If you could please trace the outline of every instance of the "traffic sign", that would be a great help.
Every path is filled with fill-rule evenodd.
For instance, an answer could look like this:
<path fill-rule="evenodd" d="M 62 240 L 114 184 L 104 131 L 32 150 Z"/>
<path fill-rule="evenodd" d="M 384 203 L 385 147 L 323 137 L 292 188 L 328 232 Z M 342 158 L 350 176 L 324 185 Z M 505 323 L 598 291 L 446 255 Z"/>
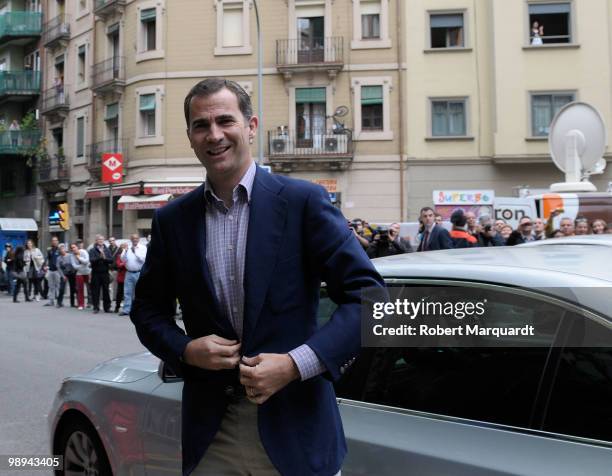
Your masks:
<path fill-rule="evenodd" d="M 111 184 L 122 183 L 123 173 L 123 158 L 121 153 L 106 153 L 102 155 L 102 182 Z"/>

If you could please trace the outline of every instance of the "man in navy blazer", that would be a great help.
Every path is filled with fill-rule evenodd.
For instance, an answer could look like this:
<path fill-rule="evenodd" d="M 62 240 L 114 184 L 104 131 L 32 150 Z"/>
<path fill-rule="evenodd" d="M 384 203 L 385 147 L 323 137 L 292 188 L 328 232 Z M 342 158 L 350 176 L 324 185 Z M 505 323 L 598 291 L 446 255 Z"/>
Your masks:
<path fill-rule="evenodd" d="M 183 473 L 266 475 L 270 474 L 331 476 L 338 473 L 347 450 L 332 383 L 354 360 L 360 348 L 360 290 L 365 287 L 383 287 L 383 283 L 339 211 L 331 205 L 324 189 L 312 183 L 270 174 L 255 166 L 249 150 L 259 121 L 252 114 L 249 96 L 233 81 L 209 78 L 193 86 L 184 103 L 190 145 L 207 172 L 206 183 L 155 212 L 147 257 L 138 282 L 131 317 L 142 343 L 183 377 L 182 422 Z M 319 329 L 316 322 L 320 282 L 324 281 L 337 308 L 329 322 Z M 241 456 L 259 447 L 264 469 L 251 468 Z M 186 333 L 176 325 L 173 315 L 177 297 L 181 304 Z M 233 438 L 255 435 L 245 448 Z M 247 427 L 235 432 L 236 420 Z M 252 411 L 253 419 L 239 417 Z"/>
<path fill-rule="evenodd" d="M 423 231 L 420 244 L 418 246 L 417 251 L 428 251 L 444 249 L 450 249 L 454 247 L 448 231 L 442 226 L 435 223 L 435 214 L 433 209 L 429 207 L 423 207 L 420 212 L 420 220 L 423 225 Z"/>

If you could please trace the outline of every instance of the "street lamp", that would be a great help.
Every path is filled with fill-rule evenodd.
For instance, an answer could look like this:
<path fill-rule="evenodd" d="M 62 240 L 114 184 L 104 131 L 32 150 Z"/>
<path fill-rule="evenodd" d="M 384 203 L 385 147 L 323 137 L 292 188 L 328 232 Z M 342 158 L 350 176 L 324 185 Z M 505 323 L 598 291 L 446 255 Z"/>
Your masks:
<path fill-rule="evenodd" d="M 252 0 L 255 8 L 257 35 L 258 50 L 257 57 L 257 88 L 258 100 L 257 115 L 259 119 L 258 130 L 258 156 L 257 161 L 258 165 L 263 165 L 263 157 L 264 153 L 263 148 L 263 71 L 263 46 L 258 7 L 257 0 Z"/>

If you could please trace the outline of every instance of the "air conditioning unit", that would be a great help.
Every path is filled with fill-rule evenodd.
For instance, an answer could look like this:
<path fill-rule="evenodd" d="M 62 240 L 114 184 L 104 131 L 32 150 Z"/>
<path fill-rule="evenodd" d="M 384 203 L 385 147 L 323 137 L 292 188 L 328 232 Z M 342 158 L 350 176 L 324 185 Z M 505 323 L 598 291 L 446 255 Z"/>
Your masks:
<path fill-rule="evenodd" d="M 325 139 L 325 145 L 324 143 L 325 151 L 328 152 L 334 152 L 338 151 L 338 139 L 334 137 L 329 137 Z"/>
<path fill-rule="evenodd" d="M 283 138 L 277 138 L 272 140 L 272 153 L 275 154 L 284 154 L 287 148 L 287 139 Z"/>

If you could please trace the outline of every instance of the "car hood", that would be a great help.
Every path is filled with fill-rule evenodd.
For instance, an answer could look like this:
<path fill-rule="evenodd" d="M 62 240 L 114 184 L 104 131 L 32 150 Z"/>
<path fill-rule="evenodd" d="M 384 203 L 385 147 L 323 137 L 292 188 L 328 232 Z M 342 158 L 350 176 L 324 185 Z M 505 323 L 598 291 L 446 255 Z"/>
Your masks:
<path fill-rule="evenodd" d="M 137 381 L 157 372 L 159 364 L 159 359 L 148 352 L 142 352 L 114 358 L 108 361 L 99 364 L 91 370 L 77 377 L 95 380 L 120 383 L 128 383 Z"/>

